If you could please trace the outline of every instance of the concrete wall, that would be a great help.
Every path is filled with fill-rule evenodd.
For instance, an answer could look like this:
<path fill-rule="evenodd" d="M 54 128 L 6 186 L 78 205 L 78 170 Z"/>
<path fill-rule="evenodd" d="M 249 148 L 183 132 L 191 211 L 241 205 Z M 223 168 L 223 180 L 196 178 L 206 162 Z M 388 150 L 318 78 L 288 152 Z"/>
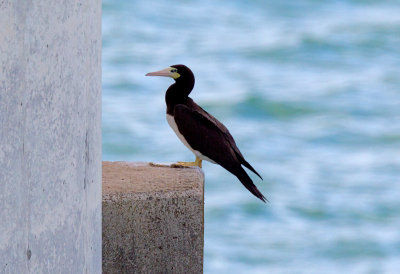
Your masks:
<path fill-rule="evenodd" d="M 204 223 L 204 175 L 200 168 L 178 168 L 151 166 L 147 164 L 116 162 L 103 162 L 103 270 L 105 274 L 136 273 L 202 273 L 203 267 Z"/>
<path fill-rule="evenodd" d="M 101 273 L 101 0 L 66 0 L 62 1 L 46 0 L 37 1 L 17 0 L 0 1 L 0 218 L 0 273 Z"/>

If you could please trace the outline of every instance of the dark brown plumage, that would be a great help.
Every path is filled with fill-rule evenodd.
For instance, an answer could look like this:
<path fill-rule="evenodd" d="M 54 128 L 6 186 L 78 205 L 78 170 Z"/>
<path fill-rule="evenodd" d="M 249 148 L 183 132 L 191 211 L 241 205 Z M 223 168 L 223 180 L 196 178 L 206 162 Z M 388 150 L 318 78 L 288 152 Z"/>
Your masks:
<path fill-rule="evenodd" d="M 242 165 L 248 168 L 262 179 L 253 167 L 247 162 L 237 146 L 233 138 L 226 127 L 214 117 L 203 109 L 192 100 L 189 95 L 194 86 L 194 76 L 190 69 L 183 65 L 174 65 L 162 71 L 148 74 L 147 75 L 169 76 L 175 80 L 175 83 L 170 86 L 165 95 L 167 107 L 167 116 L 172 115 L 178 131 L 177 135 L 189 144 L 189 147 L 196 156 L 196 162 L 199 157 L 201 167 L 201 160 L 210 160 L 218 164 L 236 176 L 247 189 L 258 198 L 265 202 L 266 199 L 253 183 L 251 179 L 243 168 Z M 167 75 L 170 68 L 171 74 Z M 175 124 L 170 126 L 174 128 Z M 165 75 L 160 74 L 165 73 Z"/>

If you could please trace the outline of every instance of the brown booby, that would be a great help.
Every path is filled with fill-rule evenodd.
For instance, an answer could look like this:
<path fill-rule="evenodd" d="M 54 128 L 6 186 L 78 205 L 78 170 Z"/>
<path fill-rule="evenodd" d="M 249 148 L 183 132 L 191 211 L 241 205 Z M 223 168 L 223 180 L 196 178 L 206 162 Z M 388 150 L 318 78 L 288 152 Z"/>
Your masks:
<path fill-rule="evenodd" d="M 154 72 L 147 73 L 146 76 L 161 76 L 170 77 L 176 81 L 168 88 L 165 95 L 166 104 L 167 108 L 166 113 L 168 123 L 185 146 L 189 148 L 196 156 L 195 162 L 178 162 L 177 165 L 188 166 L 197 166 L 201 168 L 203 159 L 221 166 L 236 176 L 245 187 L 254 195 L 265 202 L 266 199 L 253 183 L 251 179 L 243 168 L 242 165 L 249 169 L 262 179 L 256 171 L 245 159 L 228 130 L 224 125 L 194 102 L 189 96 L 195 84 L 195 79 L 191 70 L 184 65 L 173 65 L 162 70 Z"/>

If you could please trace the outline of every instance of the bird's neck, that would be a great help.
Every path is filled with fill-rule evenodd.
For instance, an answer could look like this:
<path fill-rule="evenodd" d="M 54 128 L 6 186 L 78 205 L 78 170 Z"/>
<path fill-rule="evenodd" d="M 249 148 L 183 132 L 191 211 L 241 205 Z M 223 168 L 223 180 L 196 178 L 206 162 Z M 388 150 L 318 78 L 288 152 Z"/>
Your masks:
<path fill-rule="evenodd" d="M 166 92 L 165 97 L 165 99 L 167 107 L 167 114 L 173 115 L 174 107 L 178 104 L 186 104 L 186 102 L 188 98 L 188 96 L 192 90 L 194 85 L 194 83 L 184 82 L 178 82 L 177 80 L 177 82 L 171 85 Z"/>

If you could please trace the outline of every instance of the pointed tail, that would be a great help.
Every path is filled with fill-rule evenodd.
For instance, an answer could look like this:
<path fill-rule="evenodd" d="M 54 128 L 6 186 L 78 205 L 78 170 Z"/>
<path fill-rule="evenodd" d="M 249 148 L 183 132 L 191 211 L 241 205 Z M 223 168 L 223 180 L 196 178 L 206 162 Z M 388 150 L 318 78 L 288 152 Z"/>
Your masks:
<path fill-rule="evenodd" d="M 255 169 L 244 159 L 242 159 L 242 164 L 247 168 L 253 172 L 262 180 L 263 180 L 263 179 Z"/>
<path fill-rule="evenodd" d="M 268 201 L 267 200 L 264 196 L 257 188 L 254 184 L 253 182 L 244 169 L 240 166 L 240 168 L 237 168 L 235 173 L 234 174 L 240 181 L 251 193 L 264 202 Z"/>
<path fill-rule="evenodd" d="M 235 151 L 236 156 L 242 165 L 243 165 L 254 173 L 262 180 L 263 180 L 263 179 L 257 171 L 245 160 L 243 156 L 237 148 L 237 151 Z"/>

